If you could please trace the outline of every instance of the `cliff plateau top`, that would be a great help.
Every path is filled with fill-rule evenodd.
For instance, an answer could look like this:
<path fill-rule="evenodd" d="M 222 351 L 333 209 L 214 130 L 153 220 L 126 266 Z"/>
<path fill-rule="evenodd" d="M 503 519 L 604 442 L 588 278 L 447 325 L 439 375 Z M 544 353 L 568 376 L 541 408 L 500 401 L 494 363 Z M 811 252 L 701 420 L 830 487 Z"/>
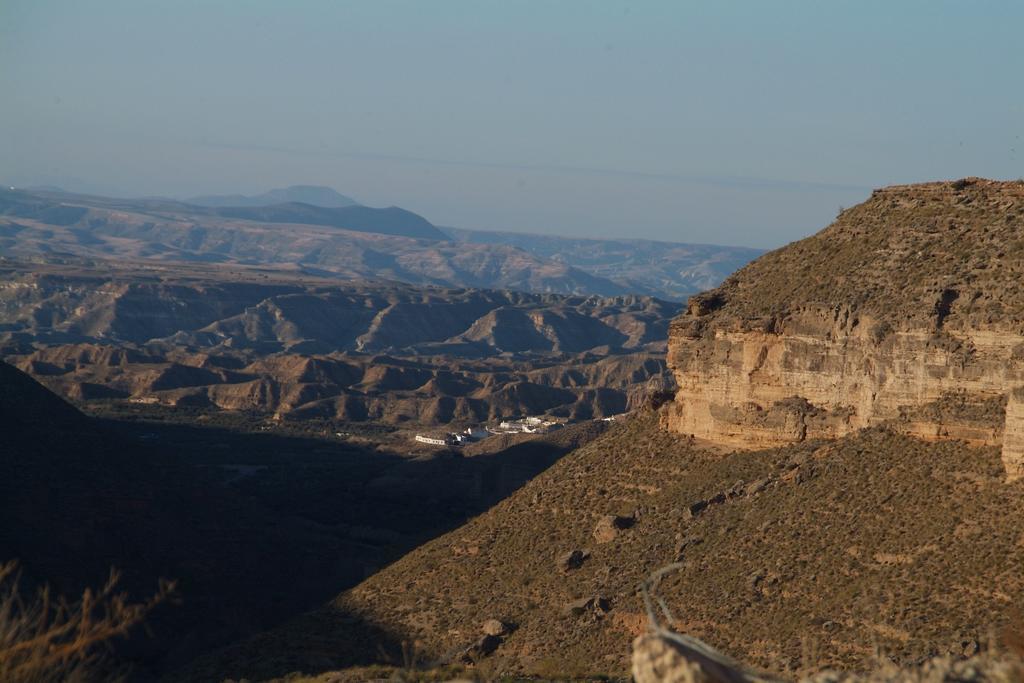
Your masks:
<path fill-rule="evenodd" d="M 925 324 L 963 328 L 1018 328 L 1024 321 L 1024 180 L 1008 181 L 967 178 L 961 180 L 892 186 L 875 190 L 867 201 L 841 212 L 830 226 L 814 235 L 764 255 L 731 276 L 717 288 L 691 298 L 687 319 L 712 314 L 717 321 L 777 318 L 803 308 L 843 308 L 900 326 Z"/>

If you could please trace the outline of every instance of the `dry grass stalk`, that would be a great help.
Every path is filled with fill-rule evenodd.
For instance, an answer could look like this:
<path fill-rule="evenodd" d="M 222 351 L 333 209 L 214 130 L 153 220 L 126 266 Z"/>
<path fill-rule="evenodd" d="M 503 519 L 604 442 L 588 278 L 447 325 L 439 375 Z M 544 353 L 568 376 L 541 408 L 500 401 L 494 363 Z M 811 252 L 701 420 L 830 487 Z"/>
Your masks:
<path fill-rule="evenodd" d="M 112 639 L 125 636 L 157 606 L 172 596 L 175 583 L 161 580 L 156 593 L 147 602 L 130 603 L 127 594 L 118 589 L 119 573 L 114 569 L 100 590 L 85 589 L 79 601 L 69 602 L 61 597 L 55 597 L 48 588 L 41 589 L 33 601 L 24 599 L 18 589 L 20 575 L 15 562 L 0 564 L 0 680 L 10 683 L 47 683 L 61 681 L 90 681 L 101 675 L 109 681 L 109 672 L 100 673 L 103 653 Z"/>

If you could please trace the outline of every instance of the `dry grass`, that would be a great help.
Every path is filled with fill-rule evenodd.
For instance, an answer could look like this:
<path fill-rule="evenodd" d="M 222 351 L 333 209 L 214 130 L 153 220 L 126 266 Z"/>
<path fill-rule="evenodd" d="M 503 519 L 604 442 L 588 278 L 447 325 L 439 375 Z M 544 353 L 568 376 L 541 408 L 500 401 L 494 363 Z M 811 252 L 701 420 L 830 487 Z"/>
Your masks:
<path fill-rule="evenodd" d="M 157 592 L 147 601 L 139 603 L 129 602 L 126 594 L 118 590 L 119 574 L 113 570 L 105 584 L 97 590 L 86 589 L 78 601 L 71 602 L 51 594 L 48 588 L 41 589 L 33 600 L 25 600 L 18 589 L 20 575 L 15 562 L 0 564 L 0 679 L 6 683 L 84 682 L 98 680 L 109 680 L 116 675 L 103 660 L 112 639 L 125 636 L 142 621 L 153 608 L 164 602 L 173 594 L 173 582 L 161 581 Z"/>

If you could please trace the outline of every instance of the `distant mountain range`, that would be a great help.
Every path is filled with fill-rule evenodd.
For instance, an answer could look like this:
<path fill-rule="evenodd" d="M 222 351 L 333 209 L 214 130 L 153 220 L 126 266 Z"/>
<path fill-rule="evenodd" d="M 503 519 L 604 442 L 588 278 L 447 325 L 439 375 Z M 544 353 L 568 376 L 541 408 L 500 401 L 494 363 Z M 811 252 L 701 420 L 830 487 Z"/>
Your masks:
<path fill-rule="evenodd" d="M 356 201 L 335 191 L 331 188 L 320 186 L 296 185 L 285 188 L 275 189 L 257 195 L 247 196 L 237 194 L 229 195 L 208 195 L 186 199 L 185 202 L 194 205 L 210 207 L 259 207 L 290 203 L 302 203 L 327 208 L 338 208 L 359 205 Z"/>
<path fill-rule="evenodd" d="M 634 239 L 600 239 L 563 237 L 534 234 L 443 228 L 456 241 L 472 244 L 503 245 L 522 249 L 534 256 L 580 269 L 593 275 L 615 281 L 634 293 L 649 295 L 671 300 L 683 300 L 694 293 L 715 287 L 726 277 L 764 252 L 754 248 L 679 243 Z"/>
<path fill-rule="evenodd" d="M 349 230 L 437 241 L 445 241 L 449 237 L 421 216 L 398 207 L 374 208 L 357 205 L 333 208 L 328 208 L 293 202 L 268 206 L 240 207 L 224 207 L 211 209 L 216 216 L 266 223 L 284 223 L 336 227 Z"/>
<path fill-rule="evenodd" d="M 603 240 L 438 228 L 422 216 L 398 207 L 378 208 L 363 206 L 329 188 L 296 186 L 253 196 L 207 196 L 184 202 L 165 198 L 122 199 L 74 194 L 52 189 L 0 190 L 0 253 L 10 258 L 63 262 L 100 259 L 173 261 L 270 266 L 330 277 L 395 280 L 412 284 L 499 289 L 561 294 L 613 296 L 640 294 L 678 301 L 720 283 L 729 274 L 761 253 L 755 249 L 634 240 Z"/>

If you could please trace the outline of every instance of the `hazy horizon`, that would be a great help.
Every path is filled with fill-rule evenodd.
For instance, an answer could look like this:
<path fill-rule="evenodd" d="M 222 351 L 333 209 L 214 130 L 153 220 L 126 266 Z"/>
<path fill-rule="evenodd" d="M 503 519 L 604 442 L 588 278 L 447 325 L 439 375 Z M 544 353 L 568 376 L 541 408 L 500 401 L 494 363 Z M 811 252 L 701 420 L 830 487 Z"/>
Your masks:
<path fill-rule="evenodd" d="M 1024 63 L 1015 32 L 1024 24 L 1024 6 L 1006 1 L 971 5 L 953 2 L 730 4 L 669 3 L 321 2 L 149 2 L 106 0 L 88 3 L 7 1 L 0 9 L 0 60 L 17 68 L 0 69 L 0 88 L 8 105 L 0 109 L 0 180 L 17 185 L 54 185 L 73 191 L 132 197 L 254 194 L 294 184 L 325 185 L 371 206 L 401 205 L 440 226 L 591 237 L 624 237 L 771 248 L 813 233 L 831 221 L 839 207 L 861 202 L 875 186 L 968 176 L 1020 178 L 1024 93 L 1015 86 Z"/>

